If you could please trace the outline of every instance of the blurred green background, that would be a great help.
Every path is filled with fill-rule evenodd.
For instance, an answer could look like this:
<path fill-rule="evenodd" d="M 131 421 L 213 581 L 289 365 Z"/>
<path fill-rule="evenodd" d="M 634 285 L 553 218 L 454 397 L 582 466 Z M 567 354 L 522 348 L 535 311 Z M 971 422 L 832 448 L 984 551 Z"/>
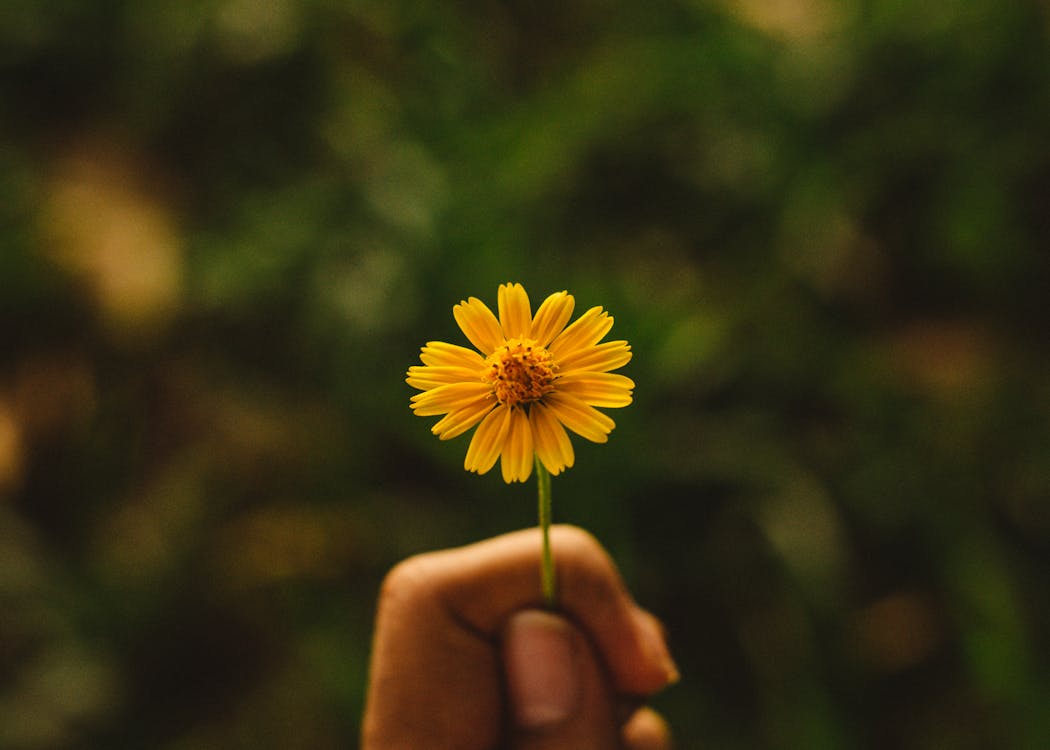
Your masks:
<path fill-rule="evenodd" d="M 461 341 L 450 306 L 471 294 L 493 303 L 499 282 L 522 281 L 536 301 L 561 288 L 616 315 L 613 337 L 632 341 L 637 395 L 605 447 L 576 440 L 577 466 L 554 482 L 555 518 L 589 527 L 607 545 L 639 599 L 665 619 L 684 680 L 657 700 L 685 748 L 1044 748 L 1050 746 L 1050 259 L 1050 7 L 1042 0 L 729 0 L 444 2 L 388 0 L 6 0 L 0 21 L 0 748 L 340 749 L 356 746 L 375 596 L 383 573 L 400 558 L 534 524 L 534 488 L 462 472 L 466 438 L 441 444 L 409 410 L 404 374 L 427 339 Z"/>

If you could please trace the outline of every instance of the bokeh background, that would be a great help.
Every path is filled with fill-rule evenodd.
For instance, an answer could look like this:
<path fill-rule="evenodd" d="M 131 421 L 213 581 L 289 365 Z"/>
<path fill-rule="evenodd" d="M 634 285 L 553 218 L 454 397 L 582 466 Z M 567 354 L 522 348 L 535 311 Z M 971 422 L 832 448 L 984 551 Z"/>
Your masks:
<path fill-rule="evenodd" d="M 639 599 L 665 619 L 684 680 L 657 700 L 685 748 L 1044 748 L 1050 746 L 1050 261 L 1050 6 L 1042 0 L 615 0 L 442 2 L 437 0 L 6 0 L 0 15 L 0 744 L 12 750 L 63 748 L 341 748 L 356 747 L 375 597 L 383 573 L 400 558 L 534 524 L 534 488 L 462 472 L 466 438 L 440 444 L 408 409 L 404 372 L 427 339 L 459 341 L 450 306 L 470 294 L 493 302 L 499 282 L 522 281 L 537 300 L 561 288 L 615 315 L 614 337 L 632 341 L 637 394 L 606 447 L 576 441 L 578 466 L 554 482 L 555 518 L 589 527 L 609 548 Z"/>

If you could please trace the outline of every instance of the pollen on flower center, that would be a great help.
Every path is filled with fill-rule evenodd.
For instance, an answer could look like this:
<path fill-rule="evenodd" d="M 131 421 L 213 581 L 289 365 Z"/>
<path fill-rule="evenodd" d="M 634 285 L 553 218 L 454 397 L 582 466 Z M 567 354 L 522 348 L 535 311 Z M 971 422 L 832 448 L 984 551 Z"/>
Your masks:
<path fill-rule="evenodd" d="M 556 366 L 549 351 L 545 348 L 528 339 L 511 339 L 487 357 L 483 380 L 492 384 L 494 393 L 499 403 L 508 406 L 512 406 L 534 402 L 553 390 Z"/>

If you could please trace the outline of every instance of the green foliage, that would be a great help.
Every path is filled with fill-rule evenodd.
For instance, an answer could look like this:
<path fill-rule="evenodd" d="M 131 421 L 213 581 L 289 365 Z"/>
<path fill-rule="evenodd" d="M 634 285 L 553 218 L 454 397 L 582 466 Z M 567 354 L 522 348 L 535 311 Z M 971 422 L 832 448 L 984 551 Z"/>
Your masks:
<path fill-rule="evenodd" d="M 537 299 L 561 288 L 616 315 L 615 335 L 632 341 L 637 394 L 606 447 L 577 443 L 577 467 L 553 482 L 555 519 L 590 527 L 610 548 L 640 600 L 665 618 L 684 681 L 658 700 L 685 748 L 1043 748 L 1050 742 L 1050 505 L 1050 363 L 1047 350 L 1050 212 L 1050 17 L 1041 1 L 939 0 L 497 3 L 157 0 L 147 2 L 12 0 L 0 13 L 0 609 L 0 747 L 341 748 L 356 743 L 375 594 L 384 571 L 404 556 L 534 524 L 534 491 L 461 471 L 466 439 L 440 444 L 408 410 L 404 372 L 426 340 L 459 340 L 449 309 L 468 294 L 493 300 L 498 282 L 522 281 Z"/>

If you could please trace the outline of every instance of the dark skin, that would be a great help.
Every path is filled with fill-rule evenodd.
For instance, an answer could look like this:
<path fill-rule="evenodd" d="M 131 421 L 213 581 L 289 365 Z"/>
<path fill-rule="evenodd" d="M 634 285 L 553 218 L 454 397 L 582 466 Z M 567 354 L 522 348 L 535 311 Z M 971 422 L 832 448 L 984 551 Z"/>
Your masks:
<path fill-rule="evenodd" d="M 397 565 L 385 579 L 380 596 L 363 733 L 363 750 L 546 750 L 556 748 L 579 750 L 670 750 L 670 735 L 664 720 L 641 703 L 649 696 L 678 679 L 659 622 L 632 600 L 608 554 L 590 534 L 572 526 L 555 526 L 551 531 L 558 578 L 558 610 L 544 608 L 540 585 L 540 537 L 537 529 L 512 533 L 461 548 L 419 555 Z"/>

